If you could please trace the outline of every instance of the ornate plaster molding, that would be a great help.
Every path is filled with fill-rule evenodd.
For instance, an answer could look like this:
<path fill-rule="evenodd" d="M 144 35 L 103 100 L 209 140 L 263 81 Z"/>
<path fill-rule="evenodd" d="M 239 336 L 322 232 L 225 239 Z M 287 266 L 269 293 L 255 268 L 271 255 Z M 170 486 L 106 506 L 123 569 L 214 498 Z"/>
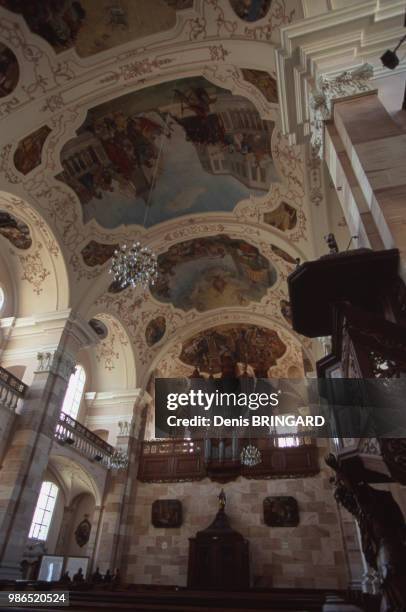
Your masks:
<path fill-rule="evenodd" d="M 312 12 L 304 11 L 308 18 L 281 28 L 281 44 L 275 52 L 282 132 L 288 137 L 290 144 L 301 144 L 310 138 L 310 116 L 309 101 L 310 93 L 321 74 L 332 79 L 344 72 L 351 72 L 366 62 L 376 64 L 379 75 L 390 74 L 391 70 L 381 71 L 379 57 L 386 49 L 392 47 L 404 33 L 404 3 L 397 0 L 388 1 L 367 0 L 363 2 L 342 3 L 336 2 L 335 6 L 340 7 L 329 11 L 327 6 L 318 15 L 312 4 Z"/>
<path fill-rule="evenodd" d="M 335 101 L 367 93 L 373 90 L 370 81 L 373 75 L 374 70 L 371 64 L 366 63 L 351 71 L 344 71 L 333 78 L 328 76 L 321 75 L 318 79 L 316 89 L 312 91 L 309 97 L 309 106 L 311 133 L 311 144 L 314 154 L 322 158 L 324 147 L 324 122 L 332 118 L 332 110 Z"/>

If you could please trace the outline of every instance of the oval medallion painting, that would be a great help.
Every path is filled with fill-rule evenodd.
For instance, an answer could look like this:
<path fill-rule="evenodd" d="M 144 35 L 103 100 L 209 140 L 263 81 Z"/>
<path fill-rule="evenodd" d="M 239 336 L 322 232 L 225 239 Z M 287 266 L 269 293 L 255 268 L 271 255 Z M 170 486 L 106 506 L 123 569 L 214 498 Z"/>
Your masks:
<path fill-rule="evenodd" d="M 172 246 L 158 257 L 158 266 L 159 274 L 157 282 L 151 290 L 152 296 L 164 303 L 172 302 L 175 307 L 187 311 L 194 308 L 200 312 L 228 306 L 246 306 L 251 302 L 259 302 L 276 281 L 277 273 L 273 265 L 259 252 L 258 248 L 243 240 L 231 238 L 224 234 L 214 236 L 202 237 L 178 243 Z"/>
<path fill-rule="evenodd" d="M 230 4 L 237 15 L 242 19 L 249 22 L 254 22 L 265 17 L 269 10 L 271 4 L 271 0 L 230 0 Z"/>
<path fill-rule="evenodd" d="M 159 316 L 149 322 L 146 328 L 145 335 L 148 346 L 152 346 L 158 342 L 162 339 L 165 333 L 166 329 L 166 322 L 164 317 Z"/>
<path fill-rule="evenodd" d="M 19 76 L 19 69 L 17 60 L 13 52 L 7 47 L 0 42 L 0 98 L 8 95 L 14 90 L 17 84 Z"/>

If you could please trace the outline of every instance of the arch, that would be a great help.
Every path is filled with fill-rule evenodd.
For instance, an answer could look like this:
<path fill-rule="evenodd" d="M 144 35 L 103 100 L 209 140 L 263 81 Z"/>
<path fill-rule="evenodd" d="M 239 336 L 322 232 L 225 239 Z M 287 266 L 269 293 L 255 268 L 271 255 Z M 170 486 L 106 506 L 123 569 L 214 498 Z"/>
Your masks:
<path fill-rule="evenodd" d="M 283 376 L 287 376 L 288 369 L 292 364 L 297 365 L 303 361 L 302 354 L 303 345 L 298 337 L 273 317 L 269 315 L 245 311 L 241 309 L 228 309 L 227 315 L 224 311 L 218 314 L 199 317 L 196 321 L 187 326 L 180 326 L 173 330 L 167 341 L 156 354 L 142 373 L 142 381 L 140 385 L 144 389 L 153 373 L 167 354 L 171 354 L 171 359 L 178 348 L 187 340 L 200 333 L 222 325 L 247 325 L 254 325 L 276 331 L 287 348 L 286 352 L 278 361 L 276 367 L 272 369 L 279 378 L 282 372 L 286 372 Z"/>
<path fill-rule="evenodd" d="M 91 493 L 95 500 L 96 505 L 100 506 L 102 502 L 106 478 L 106 470 L 97 464 L 93 464 L 89 469 L 89 461 L 85 458 L 76 453 L 74 458 L 70 457 L 69 448 L 67 452 L 63 447 L 54 445 L 48 463 L 48 467 L 59 483 L 65 494 L 66 505 L 70 505 L 73 499 L 80 493 Z"/>
<path fill-rule="evenodd" d="M 103 327 L 107 329 L 107 335 L 95 346 L 85 350 L 78 355 L 79 360 L 84 352 L 91 369 L 88 390 L 98 392 L 120 390 L 135 389 L 137 382 L 136 366 L 133 346 L 125 328 L 118 317 L 108 312 L 99 312 L 97 306 L 93 307 L 86 317 L 87 320 L 95 319 L 101 323 Z"/>
<path fill-rule="evenodd" d="M 106 429 L 96 429 L 91 431 L 93 432 L 93 433 L 106 442 L 108 441 L 109 431 Z"/>
<path fill-rule="evenodd" d="M 80 406 L 84 395 L 84 391 L 86 380 L 86 372 L 84 367 L 79 363 L 75 367 L 75 372 L 71 374 L 66 391 L 61 411 L 74 419 L 76 419 L 80 410 Z"/>
<path fill-rule="evenodd" d="M 3 235 L 0 239 L 1 245 L 5 244 L 6 248 L 1 247 L 1 253 L 6 263 L 9 276 L 12 280 L 15 299 L 13 306 L 13 316 L 29 316 L 39 313 L 63 310 L 69 306 L 69 285 L 68 274 L 63 255 L 55 236 L 42 216 L 26 201 L 8 192 L 0 191 L 0 210 L 22 225 L 25 232 L 29 231 L 29 238 L 23 245 L 21 241 L 11 240 Z"/>

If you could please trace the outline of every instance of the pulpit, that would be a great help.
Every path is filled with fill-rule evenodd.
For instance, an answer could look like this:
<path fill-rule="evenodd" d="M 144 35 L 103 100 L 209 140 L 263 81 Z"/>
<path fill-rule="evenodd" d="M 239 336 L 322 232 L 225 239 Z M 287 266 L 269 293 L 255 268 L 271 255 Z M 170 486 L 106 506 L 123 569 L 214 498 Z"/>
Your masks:
<path fill-rule="evenodd" d="M 227 590 L 249 590 L 249 543 L 242 535 L 231 527 L 228 516 L 225 512 L 225 496 L 223 492 L 220 496 L 220 507 L 212 523 L 204 530 L 197 532 L 195 537 L 189 539 L 188 587 L 194 589 Z"/>

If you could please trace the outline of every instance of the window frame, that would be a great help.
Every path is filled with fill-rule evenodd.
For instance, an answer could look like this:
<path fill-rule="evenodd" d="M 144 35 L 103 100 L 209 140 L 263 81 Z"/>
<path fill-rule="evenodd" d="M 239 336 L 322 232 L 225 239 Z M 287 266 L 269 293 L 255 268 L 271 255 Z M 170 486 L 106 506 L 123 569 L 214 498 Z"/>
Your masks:
<path fill-rule="evenodd" d="M 1 283 L 0 286 L 0 317 L 1 317 L 6 305 L 7 296 L 3 285 Z"/>
<path fill-rule="evenodd" d="M 59 493 L 59 486 L 53 482 L 45 479 L 42 483 L 31 523 L 28 537 L 33 540 L 46 542 L 48 538 L 50 526 L 51 526 Z"/>
<path fill-rule="evenodd" d="M 75 370 L 71 375 L 68 382 L 61 410 L 60 411 L 76 421 L 79 414 L 85 390 L 86 380 L 86 370 L 82 364 L 78 363 L 75 368 Z M 79 372 L 83 375 L 77 379 L 74 384 L 75 378 L 78 372 Z M 73 389 L 73 383 L 75 386 Z"/>

